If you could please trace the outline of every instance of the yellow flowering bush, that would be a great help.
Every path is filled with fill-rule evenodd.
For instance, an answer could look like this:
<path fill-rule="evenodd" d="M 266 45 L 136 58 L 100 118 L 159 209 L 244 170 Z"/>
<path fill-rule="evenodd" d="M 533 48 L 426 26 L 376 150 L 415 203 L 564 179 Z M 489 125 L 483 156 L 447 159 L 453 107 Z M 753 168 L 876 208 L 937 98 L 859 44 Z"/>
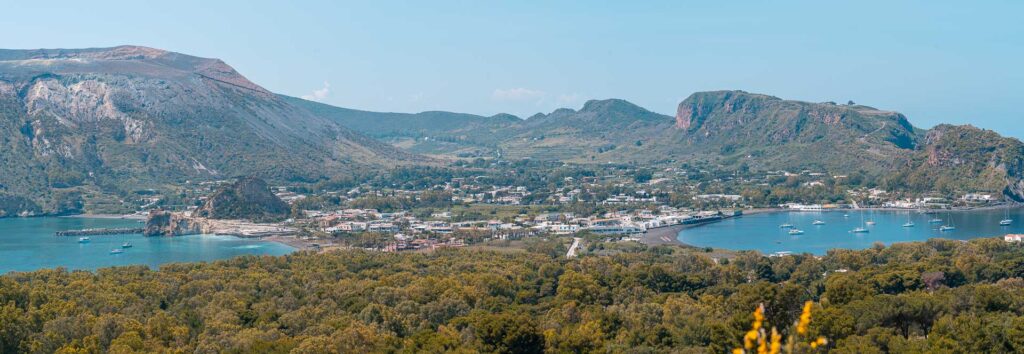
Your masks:
<path fill-rule="evenodd" d="M 823 337 L 814 338 L 808 341 L 807 335 L 813 306 L 813 301 L 806 301 L 799 319 L 795 325 L 796 333 L 791 335 L 787 338 L 785 348 L 782 344 L 782 336 L 774 326 L 769 333 L 764 327 L 764 304 L 758 306 L 753 313 L 754 320 L 749 331 L 745 333 L 743 340 L 743 347 L 733 349 L 733 354 L 777 354 L 783 352 L 792 354 L 798 352 L 799 343 L 805 343 L 812 350 L 816 350 L 828 344 L 827 338 Z"/>

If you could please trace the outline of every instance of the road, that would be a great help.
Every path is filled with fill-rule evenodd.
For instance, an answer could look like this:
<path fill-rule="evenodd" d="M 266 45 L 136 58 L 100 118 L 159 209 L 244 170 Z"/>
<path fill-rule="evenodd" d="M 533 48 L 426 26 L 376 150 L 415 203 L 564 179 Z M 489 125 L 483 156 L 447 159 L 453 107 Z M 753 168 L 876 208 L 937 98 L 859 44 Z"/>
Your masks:
<path fill-rule="evenodd" d="M 580 246 L 581 238 L 577 237 L 574 237 L 574 240 L 568 251 L 566 255 L 567 258 L 575 258 L 577 255 L 577 250 L 578 250 Z"/>

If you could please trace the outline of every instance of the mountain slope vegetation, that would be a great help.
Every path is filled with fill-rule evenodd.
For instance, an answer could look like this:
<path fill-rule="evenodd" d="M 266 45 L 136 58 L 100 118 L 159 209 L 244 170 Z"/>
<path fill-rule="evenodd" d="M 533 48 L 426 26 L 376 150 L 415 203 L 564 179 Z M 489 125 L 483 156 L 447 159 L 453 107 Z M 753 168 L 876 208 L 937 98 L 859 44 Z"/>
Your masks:
<path fill-rule="evenodd" d="M 45 205 L 52 204 L 54 190 L 98 189 L 110 193 L 192 179 L 211 179 L 247 175 L 287 181 L 312 181 L 351 170 L 357 166 L 382 166 L 415 161 L 421 158 L 357 133 L 289 102 L 253 83 L 220 60 L 201 58 L 145 47 L 125 46 L 121 47 L 72 50 L 0 50 L 0 159 L 5 166 L 0 178 L 0 193 L 31 198 Z"/>

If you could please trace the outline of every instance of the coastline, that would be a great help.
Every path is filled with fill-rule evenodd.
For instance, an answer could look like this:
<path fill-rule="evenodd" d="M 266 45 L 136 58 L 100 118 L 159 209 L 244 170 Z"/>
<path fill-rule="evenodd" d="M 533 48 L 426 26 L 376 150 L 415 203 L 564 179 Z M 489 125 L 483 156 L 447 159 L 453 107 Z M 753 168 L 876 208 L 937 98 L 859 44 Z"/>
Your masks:
<path fill-rule="evenodd" d="M 300 251 L 313 249 L 312 245 L 317 242 L 310 242 L 310 241 L 301 239 L 295 236 L 284 236 L 277 235 L 273 236 L 270 236 L 254 238 L 261 241 L 268 242 L 273 242 L 285 245 L 291 247 L 295 249 L 295 251 Z"/>
<path fill-rule="evenodd" d="M 105 219 L 120 219 L 141 220 L 145 220 L 145 216 L 137 214 L 74 214 L 72 215 L 68 215 L 56 216 L 63 218 L 82 218 Z"/>
<path fill-rule="evenodd" d="M 640 242 L 644 244 L 652 246 L 661 245 L 675 245 L 687 247 L 697 247 L 682 242 L 678 240 L 678 235 L 680 231 L 715 223 L 727 219 L 764 213 L 781 212 L 786 210 L 778 208 L 756 208 L 754 209 L 742 209 L 743 214 L 739 216 L 723 216 L 721 220 L 695 224 L 679 224 L 647 229 L 641 237 Z"/>

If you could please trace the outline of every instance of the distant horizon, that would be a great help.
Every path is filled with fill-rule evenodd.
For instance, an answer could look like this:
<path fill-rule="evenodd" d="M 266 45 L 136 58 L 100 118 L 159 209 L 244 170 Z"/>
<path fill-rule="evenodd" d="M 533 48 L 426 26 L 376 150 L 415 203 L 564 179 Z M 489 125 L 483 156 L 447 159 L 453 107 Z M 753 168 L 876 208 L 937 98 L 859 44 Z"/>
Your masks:
<path fill-rule="evenodd" d="M 1 46 L 13 48 L 85 48 L 135 44 L 224 61 L 257 84 L 273 92 L 366 111 L 410 113 L 440 110 L 488 116 L 506 112 L 522 118 L 564 107 L 580 107 L 586 100 L 611 97 L 624 99 L 652 111 L 672 116 L 677 104 L 695 91 L 740 90 L 807 102 L 854 102 L 904 114 L 918 127 L 929 128 L 941 123 L 969 124 L 1024 139 L 1024 73 L 1016 59 L 1024 56 L 1024 25 L 1015 17 L 1024 11 L 1024 3 L 993 1 L 958 3 L 868 1 L 848 4 L 807 1 L 742 3 L 682 3 L 667 1 L 595 4 L 575 0 L 551 3 L 441 1 L 428 3 L 307 1 L 291 3 L 225 1 L 214 3 L 188 0 L 174 3 L 142 3 L 115 1 L 88 4 L 68 1 L 44 4 L 26 3 L 10 9 L 0 24 L 19 31 Z"/>

